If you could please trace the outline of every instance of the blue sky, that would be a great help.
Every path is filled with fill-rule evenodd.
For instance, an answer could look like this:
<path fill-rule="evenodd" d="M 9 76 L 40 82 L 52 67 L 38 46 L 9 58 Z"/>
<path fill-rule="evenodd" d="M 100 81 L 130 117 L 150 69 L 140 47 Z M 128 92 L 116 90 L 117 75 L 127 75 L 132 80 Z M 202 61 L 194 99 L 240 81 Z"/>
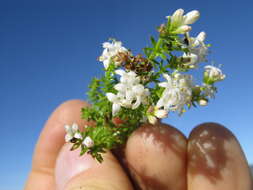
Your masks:
<path fill-rule="evenodd" d="M 164 18 L 178 8 L 183 8 L 187 11 L 198 9 L 201 13 L 201 19 L 193 26 L 194 34 L 203 30 L 207 32 L 208 42 L 212 44 L 210 59 L 223 66 L 222 67 L 227 76 L 226 80 L 218 85 L 219 89 L 216 99 L 212 101 L 208 107 L 190 110 L 182 117 L 172 116 L 165 121 L 175 126 L 188 135 L 193 126 L 206 121 L 218 122 L 228 127 L 238 138 L 246 154 L 248 161 L 253 163 L 253 120 L 252 101 L 253 93 L 252 76 L 253 66 L 252 61 L 253 27 L 252 23 L 253 15 L 252 8 L 253 4 L 250 0 L 230 1 L 213 0 L 209 1 L 180 1 L 158 0 L 154 1 L 142 0 L 137 1 L 131 0 L 126 1 L 118 0 L 60 0 L 9 0 L 0 2 L 0 102 L 1 134 L 0 143 L 2 152 L 1 157 L 0 175 L 2 183 L 0 189 L 7 190 L 21 189 L 29 171 L 33 149 L 44 123 L 54 108 L 62 102 L 71 99 L 85 99 L 88 85 L 92 77 L 102 75 L 102 65 L 96 61 L 101 52 L 101 43 L 110 37 L 114 37 L 122 41 L 126 47 L 130 48 L 136 53 L 149 43 L 149 36 L 156 34 L 155 27 L 164 22 Z"/>

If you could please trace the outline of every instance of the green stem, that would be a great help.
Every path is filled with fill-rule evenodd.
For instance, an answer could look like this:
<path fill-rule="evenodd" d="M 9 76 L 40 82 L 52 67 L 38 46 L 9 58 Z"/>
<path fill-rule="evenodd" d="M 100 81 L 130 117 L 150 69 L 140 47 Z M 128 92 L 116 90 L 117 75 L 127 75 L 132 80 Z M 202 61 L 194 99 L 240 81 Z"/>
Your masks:
<path fill-rule="evenodd" d="M 148 58 L 150 60 L 152 60 L 156 58 L 156 53 L 160 46 L 162 42 L 162 40 L 160 37 L 157 42 L 154 50 L 150 55 Z"/>

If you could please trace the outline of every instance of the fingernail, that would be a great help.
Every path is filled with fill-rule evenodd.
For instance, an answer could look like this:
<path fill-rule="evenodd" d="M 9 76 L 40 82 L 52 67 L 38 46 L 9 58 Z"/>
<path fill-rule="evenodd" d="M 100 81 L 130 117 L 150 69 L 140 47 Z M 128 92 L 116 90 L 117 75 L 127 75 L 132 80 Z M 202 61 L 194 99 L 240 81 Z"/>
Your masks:
<path fill-rule="evenodd" d="M 65 187 L 69 180 L 80 173 L 85 171 L 90 168 L 95 164 L 97 164 L 95 160 L 88 154 L 86 154 L 82 156 L 78 155 L 80 154 L 80 150 L 79 149 L 72 151 L 70 151 L 71 145 L 69 144 L 65 144 L 67 145 L 64 145 L 60 152 L 56 161 L 55 172 L 56 188 L 57 190 L 61 190 Z"/>

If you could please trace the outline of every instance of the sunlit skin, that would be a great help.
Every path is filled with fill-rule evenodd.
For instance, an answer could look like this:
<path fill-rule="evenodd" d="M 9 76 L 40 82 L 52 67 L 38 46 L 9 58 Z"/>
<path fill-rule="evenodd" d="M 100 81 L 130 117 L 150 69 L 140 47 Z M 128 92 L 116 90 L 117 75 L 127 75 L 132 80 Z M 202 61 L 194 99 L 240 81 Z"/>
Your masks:
<path fill-rule="evenodd" d="M 252 190 L 252 183 L 249 168 L 243 152 L 238 142 L 232 133 L 222 126 L 214 123 L 208 123 L 202 124 L 193 129 L 188 139 L 179 131 L 173 127 L 166 124 L 147 125 L 142 126 L 131 135 L 125 147 L 111 152 L 104 153 L 104 161 L 101 165 L 88 155 L 78 157 L 79 151 L 69 151 L 70 146 L 64 142 L 64 138 L 65 132 L 63 127 L 66 123 L 70 125 L 75 122 L 80 126 L 84 126 L 87 122 L 80 119 L 80 109 L 88 104 L 79 100 L 72 100 L 64 103 L 57 108 L 51 115 L 41 133 L 35 149 L 33 157 L 32 168 L 25 186 L 25 190 L 49 190 L 62 189 L 73 190 L 77 189 L 106 190 L 130 190 L 134 189 L 153 190 Z"/>

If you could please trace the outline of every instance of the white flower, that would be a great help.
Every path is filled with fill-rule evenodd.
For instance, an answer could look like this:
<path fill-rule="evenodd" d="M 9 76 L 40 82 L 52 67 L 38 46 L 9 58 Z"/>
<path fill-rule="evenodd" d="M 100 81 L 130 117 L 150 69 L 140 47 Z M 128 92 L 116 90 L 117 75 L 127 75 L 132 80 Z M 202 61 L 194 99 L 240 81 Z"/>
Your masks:
<path fill-rule="evenodd" d="M 192 77 L 191 75 L 185 75 L 178 73 L 173 73 L 172 76 L 168 75 L 169 74 L 164 74 L 164 78 L 166 78 L 167 82 L 158 83 L 160 84 L 158 85 L 164 88 L 165 88 L 163 93 L 161 97 L 158 101 L 156 105 L 158 108 L 162 108 L 167 111 L 177 111 L 181 114 L 183 110 L 185 104 L 191 103 L 192 93 L 193 84 Z"/>
<path fill-rule="evenodd" d="M 199 19 L 200 15 L 199 11 L 195 10 L 194 10 L 190 12 L 185 15 L 184 16 L 184 11 L 183 9 L 179 9 L 175 11 L 172 16 L 168 16 L 165 18 L 171 19 L 171 23 L 174 29 L 174 33 L 181 34 L 183 34 L 191 30 L 191 27 L 187 25 L 192 24 L 195 22 Z"/>
<path fill-rule="evenodd" d="M 168 111 L 167 111 L 163 109 L 159 109 L 158 107 L 154 107 L 152 106 L 148 109 L 147 114 L 147 118 L 149 122 L 149 123 L 154 124 L 157 122 L 157 118 L 162 119 L 162 118 L 166 118 L 168 115 Z"/>
<path fill-rule="evenodd" d="M 182 57 L 182 58 L 187 60 L 188 58 L 189 60 L 189 61 L 185 63 L 183 64 L 190 67 L 188 68 L 195 68 L 199 65 L 197 64 L 198 62 L 198 56 L 196 54 L 190 53 L 184 53 Z"/>
<path fill-rule="evenodd" d="M 208 65 L 204 67 L 205 69 L 204 75 L 204 79 L 205 83 L 211 83 L 219 81 L 224 80 L 226 76 L 222 73 L 221 69 L 218 68 L 211 65 Z"/>
<path fill-rule="evenodd" d="M 204 42 L 206 37 L 206 33 L 204 32 L 200 32 L 195 38 L 189 36 L 189 33 L 186 34 L 186 38 L 188 42 L 188 44 L 184 46 L 189 49 L 190 52 L 188 53 L 184 53 L 182 57 L 184 58 L 188 58 L 189 60 L 190 61 L 184 64 L 187 65 L 191 68 L 197 68 L 198 64 L 198 63 L 207 61 L 206 60 L 206 57 L 208 53 L 208 48 L 206 44 Z"/>
<path fill-rule="evenodd" d="M 86 137 L 85 138 L 82 143 L 83 145 L 89 148 L 93 146 L 94 146 L 94 141 L 88 136 Z"/>
<path fill-rule="evenodd" d="M 128 52 L 128 50 L 124 47 L 122 46 L 122 42 L 118 41 L 112 41 L 111 43 L 109 42 L 105 42 L 103 43 L 103 47 L 104 49 L 102 54 L 99 58 L 99 61 L 103 62 L 105 69 L 107 69 L 112 60 L 110 59 L 115 56 L 120 52 Z M 114 62 L 116 66 L 119 66 L 120 63 L 118 62 Z"/>
<path fill-rule="evenodd" d="M 66 142 L 70 142 L 73 138 L 80 139 L 82 139 L 82 136 L 80 132 L 79 133 L 78 125 L 75 123 L 74 122 L 72 126 L 67 125 L 63 126 L 65 127 L 65 130 L 67 134 L 65 136 L 65 140 Z"/>
<path fill-rule="evenodd" d="M 190 52 L 197 55 L 198 57 L 197 63 L 198 62 L 204 62 L 206 61 L 206 57 L 208 53 L 208 48 L 206 44 L 204 42 L 206 38 L 206 33 L 204 32 L 200 32 L 197 37 L 193 38 L 189 38 L 189 48 Z"/>
<path fill-rule="evenodd" d="M 114 87 L 118 92 L 117 94 L 109 93 L 106 94 L 107 97 L 109 101 L 113 103 L 112 108 L 112 113 L 114 117 L 119 111 L 121 107 L 129 108 L 134 109 L 138 108 L 141 104 L 141 103 L 146 104 L 147 98 L 149 94 L 149 90 L 144 88 L 144 87 L 140 82 L 140 78 L 132 71 L 126 72 L 123 70 L 115 70 L 116 74 L 120 75 L 120 83 L 116 84 Z"/>

